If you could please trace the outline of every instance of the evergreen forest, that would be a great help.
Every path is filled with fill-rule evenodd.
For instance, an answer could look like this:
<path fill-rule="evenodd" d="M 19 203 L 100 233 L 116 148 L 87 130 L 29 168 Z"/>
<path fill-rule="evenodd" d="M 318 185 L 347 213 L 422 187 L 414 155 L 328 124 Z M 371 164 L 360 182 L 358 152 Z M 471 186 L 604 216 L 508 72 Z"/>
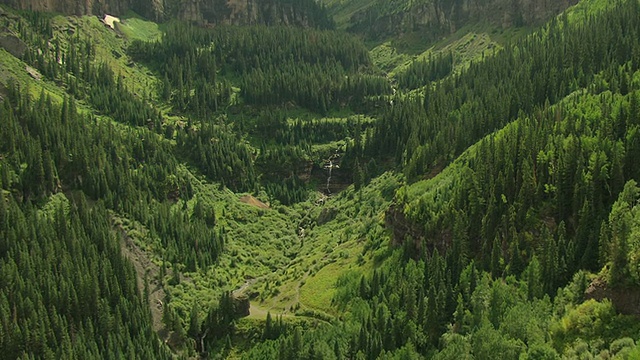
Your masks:
<path fill-rule="evenodd" d="M 262 24 L 197 23 L 169 15 L 159 24 L 128 10 L 111 27 L 97 17 L 17 10 L 0 4 L 0 358 L 18 359 L 640 359 L 640 2 L 636 0 L 581 0 L 563 7 L 494 1 L 507 15 L 469 15 L 466 1 L 273 1 L 302 17 L 278 22 L 278 12 L 260 14 Z M 439 27 L 419 16 L 439 9 Z M 178 1 L 167 14 L 178 13 Z"/>

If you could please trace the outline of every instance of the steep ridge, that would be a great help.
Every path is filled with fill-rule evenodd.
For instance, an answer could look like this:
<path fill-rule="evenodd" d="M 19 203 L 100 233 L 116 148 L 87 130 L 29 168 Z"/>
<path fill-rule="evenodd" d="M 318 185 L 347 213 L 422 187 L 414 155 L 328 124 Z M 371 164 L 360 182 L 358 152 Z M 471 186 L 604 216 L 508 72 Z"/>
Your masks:
<path fill-rule="evenodd" d="M 499 0 L 484 1 L 470 0 L 421 0 L 417 1 L 397 0 L 377 0 L 370 2 L 366 2 L 355 0 L 342 2 L 328 0 L 327 4 L 338 20 L 338 25 L 350 31 L 362 34 L 372 39 L 382 39 L 410 32 L 418 32 L 423 36 L 428 36 L 435 40 L 442 36 L 450 34 L 467 24 L 482 21 L 503 27 L 524 26 L 539 24 L 551 18 L 570 6 L 576 4 L 578 0 L 563 0 L 559 1 L 539 0 L 519 0 L 515 1 Z"/>
<path fill-rule="evenodd" d="M 57 12 L 70 15 L 101 15 L 106 14 L 123 15 L 128 11 L 132 10 L 150 19 L 157 20 L 163 20 L 174 18 L 196 22 L 200 24 L 235 24 L 239 25 L 260 24 L 275 24 L 328 27 L 330 24 L 321 8 L 312 0 L 308 0 L 292 2 L 277 0 L 256 1 L 220 0 L 207 1 L 203 0 L 181 0 L 177 1 L 161 0 L 82 0 L 2 0 L 0 2 L 17 9 L 50 12 Z"/>

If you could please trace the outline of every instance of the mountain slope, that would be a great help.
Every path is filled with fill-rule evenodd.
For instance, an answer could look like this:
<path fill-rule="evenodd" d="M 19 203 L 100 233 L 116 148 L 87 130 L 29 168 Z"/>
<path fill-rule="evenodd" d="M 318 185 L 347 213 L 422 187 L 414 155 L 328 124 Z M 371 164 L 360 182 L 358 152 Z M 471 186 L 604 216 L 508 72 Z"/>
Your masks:
<path fill-rule="evenodd" d="M 595 283 L 609 282 L 617 291 L 634 293 L 640 284 L 628 278 L 635 265 L 629 265 L 638 245 L 628 235 L 635 230 L 629 211 L 636 193 L 637 132 L 639 84 L 637 45 L 626 44 L 621 32 L 604 42 L 611 57 L 586 81 L 575 80 L 578 87 L 572 93 L 529 109 L 519 107 L 517 119 L 469 148 L 442 172 L 418 170 L 417 175 L 434 177 L 399 189 L 386 219 L 399 250 L 369 276 L 340 278 L 335 299 L 348 310 L 344 332 L 323 329 L 305 337 L 302 348 L 296 348 L 295 332 L 274 344 L 259 345 L 248 357 L 264 354 L 312 354 L 327 343 L 350 354 L 395 358 L 417 353 L 438 358 L 489 358 L 498 350 L 502 358 L 597 356 L 638 356 L 636 319 L 615 313 L 625 311 L 624 302 L 614 297 L 614 302 L 585 300 L 585 292 L 592 278 L 580 269 L 602 270 Z M 517 45 L 523 59 L 536 59 L 525 49 L 540 39 L 570 39 L 572 26 L 581 33 L 602 34 L 619 20 L 626 31 L 637 31 L 638 2 L 615 3 L 609 10 L 586 23 L 575 20 L 556 29 L 562 36 L 550 28 Z M 421 111 L 416 107 L 397 108 L 389 118 L 398 128 L 380 131 L 386 135 L 407 131 L 411 135 L 426 128 L 425 123 L 410 128 L 411 111 Z M 427 93 L 428 103 L 411 106 L 435 107 L 437 112 L 451 105 L 456 116 L 462 111 L 465 101 L 434 99 Z M 388 141 L 403 147 L 402 157 L 417 148 L 403 140 Z M 464 82 L 464 74 L 453 79 L 458 87 L 435 83 L 452 93 Z M 545 42 L 535 46 L 537 55 L 554 48 Z M 389 153 L 377 142 L 373 147 L 386 157 Z M 517 73 L 524 63 L 517 61 L 518 66 L 502 66 Z M 425 145 L 424 156 L 440 152 Z M 492 80 L 475 81 L 475 89 Z M 460 139 L 456 131 L 450 131 L 451 140 Z M 491 60 L 477 66 L 491 68 Z M 495 78 L 502 82 L 516 75 Z M 587 66 L 576 73 L 582 77 Z M 626 39 L 636 42 L 636 34 Z M 417 117 L 427 119 L 423 112 Z"/>
<path fill-rule="evenodd" d="M 332 235 L 342 232 L 365 233 L 372 229 L 343 216 L 332 222 L 341 211 L 330 205 L 325 213 L 320 205 L 333 202 L 319 193 L 309 196 L 310 187 L 286 170 L 283 183 L 277 183 L 286 164 L 268 167 L 268 162 L 285 154 L 305 163 L 303 171 L 312 171 L 328 192 L 341 177 L 337 165 L 332 181 L 322 169 L 325 154 L 335 155 L 348 134 L 367 123 L 366 119 L 349 115 L 323 119 L 303 108 L 289 112 L 284 105 L 280 113 L 272 114 L 266 106 L 219 102 L 221 107 L 236 109 L 228 115 L 254 139 L 241 139 L 220 111 L 194 105 L 204 84 L 197 83 L 189 107 L 180 108 L 171 101 L 188 92 L 172 91 L 163 99 L 162 72 L 153 73 L 142 63 L 134 63 L 127 53 L 130 41 L 117 32 L 120 26 L 127 27 L 125 34 L 143 29 L 145 33 L 154 26 L 126 19 L 113 30 L 102 25 L 95 17 L 67 17 L 38 13 L 25 13 L 23 18 L 8 8 L 4 32 L 23 39 L 28 46 L 21 60 L 0 49 L 0 81 L 12 90 L 3 92 L 6 108 L 2 133 L 8 140 L 1 149 L 3 204 L 12 209 L 2 228 L 2 261 L 12 265 L 28 238 L 17 238 L 9 231 L 16 223 L 14 212 L 55 211 L 54 198 L 75 207 L 98 208 L 95 221 L 104 224 L 111 248 L 98 250 L 98 254 L 128 264 L 117 250 L 119 240 L 155 264 L 148 273 L 134 273 L 130 265 L 121 265 L 128 292 L 120 295 L 121 301 L 136 301 L 135 310 L 120 309 L 119 317 L 125 318 L 134 310 L 142 314 L 130 314 L 145 330 L 140 332 L 140 347 L 127 347 L 154 359 L 168 354 L 167 347 L 144 351 L 144 347 L 160 343 L 149 331 L 151 322 L 144 305 L 162 313 L 161 339 L 177 353 L 190 354 L 222 351 L 219 342 L 224 341 L 226 333 L 213 335 L 215 315 L 230 291 L 251 280 L 253 308 L 259 311 L 300 312 L 302 321 L 318 316 L 311 301 L 297 299 L 307 280 L 313 291 L 322 291 L 333 284 L 313 285 L 315 272 L 337 261 L 358 268 L 364 265 L 364 259 L 355 264 L 364 245 L 360 238 L 341 235 L 339 242 Z M 232 68 L 240 65 L 229 53 L 243 50 L 242 62 L 254 61 L 251 48 L 239 39 L 248 34 L 269 41 L 261 51 L 273 51 L 271 44 L 284 37 L 297 39 L 292 45 L 299 49 L 310 64 L 320 61 L 335 65 L 335 57 L 341 58 L 347 70 L 316 64 L 323 71 L 353 71 L 368 67 L 368 55 L 361 43 L 342 34 L 299 29 L 257 27 L 248 29 L 224 27 L 218 36 L 225 36 L 231 48 L 220 54 L 229 73 L 244 74 Z M 2 334 L 9 334 L 1 348 L 11 354 L 39 356 L 58 349 L 59 343 L 44 337 L 25 338 L 18 331 L 28 324 L 15 325 L 10 312 L 16 300 L 37 303 L 38 311 L 33 316 L 46 316 L 49 299 L 35 299 L 42 290 L 25 292 L 20 288 L 20 296 L 3 301 Z M 242 167 L 228 164 L 239 159 L 250 168 L 262 160 L 275 177 L 264 186 L 257 183 L 259 177 L 250 177 L 255 187 L 248 188 L 270 205 L 251 206 L 225 187 L 243 186 L 231 172 Z M 75 343 L 78 353 L 90 352 L 94 358 L 102 356 L 127 340 L 127 331 L 113 336 L 122 324 L 114 319 L 114 327 L 103 327 L 103 338 L 114 337 L 110 346 L 90 331 Z M 83 279 L 88 288 L 81 291 L 81 296 L 112 296 L 107 290 L 87 295 L 96 279 Z M 274 143 L 264 141 L 263 130 L 272 135 L 274 126 L 281 137 Z M 84 255 L 60 249 L 60 258 L 73 256 L 82 265 Z M 377 213 L 388 202 L 391 191 L 386 191 L 386 200 L 375 196 Z M 2 267 L 9 273 L 24 271 L 26 265 L 18 261 L 16 266 Z M 80 325 L 70 321 L 61 325 L 61 335 Z M 303 41 L 306 36 L 315 36 L 322 46 L 311 46 Z M 220 75 L 225 84 L 241 84 L 236 77 Z M 335 76 L 330 86 L 354 86 Z M 92 307 L 81 313 L 88 319 L 101 313 Z M 194 74 L 183 72 L 188 80 L 184 86 L 193 86 Z M 304 202 L 296 207 L 281 206 L 280 202 Z M 98 270 L 81 268 L 77 273 L 98 274 Z M 309 236 L 318 221 L 326 227 Z M 212 162 L 191 161 L 191 157 L 197 155 Z M 62 243 L 53 235 L 49 248 Z M 222 321 L 237 315 L 225 310 Z M 190 328 L 189 313 L 194 312 L 195 325 Z M 142 295 L 135 299 L 136 279 Z M 6 115 L 19 110 L 21 115 L 16 119 Z M 158 302 L 156 294 L 165 292 L 167 297 Z M 273 66 L 261 70 L 272 77 Z M 348 104 L 334 101 L 330 109 Z M 351 208 L 353 197 L 340 207 Z M 267 154 L 257 152 L 261 141 Z M 294 137 L 285 134 L 290 128 L 298 134 Z M 26 349 L 27 340 L 39 345 Z M 113 309 L 99 308 L 105 316 Z M 198 145 L 196 154 L 187 147 Z M 29 309 L 19 304 L 20 314 Z M 66 308 L 50 315 L 65 314 Z M 200 168 L 212 172 L 202 176 Z M 115 299 L 109 305 L 119 309 Z M 337 46 L 328 40 L 341 40 Z M 209 333 L 206 343 L 199 342 Z M 327 51 L 322 57 L 313 54 Z M 77 202 L 85 197 L 87 204 Z"/>
<path fill-rule="evenodd" d="M 558 1 L 536 0 L 519 0 L 515 1 L 495 0 L 482 2 L 467 0 L 432 0 L 410 1 L 399 0 L 393 1 L 376 0 L 372 1 L 352 0 L 327 0 L 325 2 L 336 19 L 339 27 L 361 34 L 372 39 L 384 39 L 389 37 L 411 32 L 417 32 L 433 41 L 452 33 L 467 24 L 478 22 L 487 22 L 504 28 L 514 26 L 522 26 L 540 24 L 561 12 L 568 7 L 578 2 L 574 0 Z"/>
<path fill-rule="evenodd" d="M 347 33 L 308 28 L 263 25 L 202 27 L 175 21 L 160 25 L 125 16 L 112 30 L 93 16 L 76 17 L 2 9 L 3 34 L 27 45 L 18 58 L 0 49 L 1 109 L 0 186 L 0 351 L 14 357 L 95 357 L 160 358 L 173 356 L 209 358 L 492 358 L 497 352 L 504 358 L 632 357 L 640 351 L 637 319 L 629 317 L 619 294 L 637 292 L 637 170 L 640 83 L 639 4 L 633 0 L 584 2 L 532 34 L 500 45 L 487 32 L 463 33 L 416 51 L 421 60 L 403 67 L 394 59 L 381 71 L 386 42 L 370 53 L 359 39 Z"/>

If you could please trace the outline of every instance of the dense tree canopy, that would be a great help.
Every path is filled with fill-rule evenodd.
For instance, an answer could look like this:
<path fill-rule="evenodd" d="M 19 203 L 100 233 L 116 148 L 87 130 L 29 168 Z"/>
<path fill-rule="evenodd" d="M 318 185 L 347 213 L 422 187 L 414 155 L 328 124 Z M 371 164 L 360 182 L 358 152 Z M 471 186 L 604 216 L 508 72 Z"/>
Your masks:
<path fill-rule="evenodd" d="M 640 8 L 637 0 L 621 0 L 576 22 L 563 14 L 538 31 L 460 68 L 453 52 L 431 53 L 388 76 L 377 68 L 363 42 L 343 32 L 282 26 L 217 26 L 208 28 L 170 21 L 158 42 L 129 42 L 126 67 L 141 67 L 150 83 L 136 87 L 101 54 L 95 40 L 79 31 L 61 30 L 47 14 L 0 17 L 1 24 L 28 44 L 22 60 L 44 76 L 38 92 L 29 87 L 36 81 L 15 79 L 0 94 L 0 352 L 11 358 L 170 358 L 172 351 L 187 356 L 301 359 L 492 358 L 524 359 L 587 358 L 627 358 L 639 355 L 640 329 L 620 298 L 638 293 L 640 167 Z M 153 255 L 147 266 L 158 269 L 157 288 L 175 289 L 154 304 L 162 319 L 150 312 L 149 279 L 124 258 L 124 240 Z M 332 296 L 325 311 L 300 307 L 301 287 L 323 270 L 339 278 L 329 286 Z M 265 321 L 240 322 L 250 301 L 275 299 L 281 289 L 293 291 L 286 308 L 300 317 L 267 315 Z M 303 274 L 292 274 L 309 247 L 324 248 Z M 166 347 L 152 329 L 159 323 L 169 334 Z M 203 287 L 212 287 L 212 299 L 191 299 Z M 331 195 L 332 175 L 347 191 Z M 294 286 L 274 277 L 280 272 L 300 281 Z M 248 237 L 256 248 L 242 249 L 237 238 Z M 230 205 L 241 197 L 233 192 L 245 192 L 242 211 Z M 621 294 L 599 302 L 597 291 Z M 249 294 L 232 292 L 237 285 Z M 350 266 L 337 270 L 342 259 Z M 264 234 L 247 234 L 259 228 Z"/>

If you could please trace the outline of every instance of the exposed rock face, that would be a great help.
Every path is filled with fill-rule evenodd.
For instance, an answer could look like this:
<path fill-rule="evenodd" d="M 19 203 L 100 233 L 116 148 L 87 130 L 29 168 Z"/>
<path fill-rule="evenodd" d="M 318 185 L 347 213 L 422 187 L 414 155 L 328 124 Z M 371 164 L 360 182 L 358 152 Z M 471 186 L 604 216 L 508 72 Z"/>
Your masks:
<path fill-rule="evenodd" d="M 178 17 L 187 20 L 195 21 L 201 23 L 220 23 L 244 25 L 255 24 L 265 24 L 270 25 L 275 24 L 298 25 L 309 26 L 309 17 L 305 14 L 299 12 L 298 7 L 290 5 L 285 5 L 283 1 L 269 0 L 239 0 L 217 1 L 185 0 L 183 5 L 178 12 Z"/>
<path fill-rule="evenodd" d="M 349 30 L 367 34 L 373 38 L 381 38 L 413 31 L 420 31 L 433 38 L 454 32 L 460 27 L 470 22 L 483 20 L 504 27 L 530 25 L 544 22 L 570 6 L 576 4 L 579 0 L 415 0 L 409 5 L 401 0 L 377 0 L 373 5 L 355 13 L 351 18 Z"/>
<path fill-rule="evenodd" d="M 618 312 L 625 315 L 632 315 L 640 318 L 640 289 L 636 287 L 630 288 L 611 288 L 603 279 L 597 278 L 590 285 L 585 294 L 585 299 L 594 299 L 600 301 L 606 298 L 610 299 L 612 303 Z"/>
<path fill-rule="evenodd" d="M 243 294 L 239 295 L 234 294 L 232 297 L 233 305 L 234 303 L 234 308 L 235 316 L 239 318 L 241 317 L 245 317 L 250 315 L 250 302 L 249 297 Z"/>
<path fill-rule="evenodd" d="M 101 15 L 105 13 L 116 14 L 123 14 L 129 9 L 132 2 L 137 2 L 134 0 L 1 0 L 1 2 L 17 9 L 24 10 L 29 10 L 51 12 L 58 12 L 73 15 L 85 15 L 92 14 Z"/>
<path fill-rule="evenodd" d="M 21 10 L 30 10 L 52 12 L 74 15 L 96 15 L 100 16 L 107 14 L 118 16 L 132 10 L 150 19 L 159 20 L 173 17 L 202 24 L 219 24 L 223 23 L 243 25 L 250 24 L 278 24 L 307 26 L 317 24 L 317 4 L 312 0 L 287 1 L 279 0 L 0 0 L 0 2 Z"/>
<path fill-rule="evenodd" d="M 0 48 L 4 48 L 8 52 L 17 58 L 21 58 L 24 54 L 27 49 L 27 45 L 20 39 L 14 35 L 10 34 L 0 34 Z"/>

